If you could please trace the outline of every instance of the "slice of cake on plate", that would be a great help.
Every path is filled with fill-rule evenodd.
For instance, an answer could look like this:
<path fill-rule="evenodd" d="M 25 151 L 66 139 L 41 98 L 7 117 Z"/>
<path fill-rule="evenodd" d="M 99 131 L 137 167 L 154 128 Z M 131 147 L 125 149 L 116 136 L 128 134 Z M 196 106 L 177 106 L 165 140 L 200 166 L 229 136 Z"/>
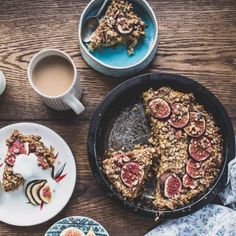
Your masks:
<path fill-rule="evenodd" d="M 109 153 L 109 157 L 102 162 L 104 171 L 106 175 L 113 185 L 125 198 L 132 199 L 136 198 L 143 187 L 143 185 L 148 176 L 149 176 L 151 167 L 156 153 L 154 148 L 143 145 L 136 145 L 132 151 L 126 152 L 121 151 L 123 150 L 115 151 Z"/>
<path fill-rule="evenodd" d="M 133 10 L 133 5 L 127 1 L 119 0 L 113 0 L 109 6 L 103 18 L 100 20 L 99 25 L 95 32 L 92 35 L 90 43 L 88 44 L 88 48 L 92 51 L 104 47 L 114 47 L 119 44 L 126 44 L 128 48 L 128 53 L 132 54 L 136 45 L 137 45 L 138 41 L 141 37 L 145 36 L 145 32 L 144 30 L 146 27 L 145 23 L 142 20 Z"/>

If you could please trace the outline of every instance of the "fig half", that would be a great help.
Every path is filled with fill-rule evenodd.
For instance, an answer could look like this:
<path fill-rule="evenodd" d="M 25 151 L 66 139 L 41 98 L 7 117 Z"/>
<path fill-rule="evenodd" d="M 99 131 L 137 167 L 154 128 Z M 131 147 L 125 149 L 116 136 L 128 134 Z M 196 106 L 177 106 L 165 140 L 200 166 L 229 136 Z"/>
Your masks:
<path fill-rule="evenodd" d="M 201 112 L 190 112 L 190 120 L 188 124 L 184 129 L 187 134 L 192 137 L 199 137 L 205 132 L 206 124 L 204 116 Z"/>
<path fill-rule="evenodd" d="M 51 202 L 52 194 L 50 186 L 47 181 L 39 190 L 38 195 L 41 200 L 42 201 L 47 204 Z"/>
<path fill-rule="evenodd" d="M 197 162 L 194 160 L 190 158 L 186 166 L 186 171 L 189 176 L 195 179 L 198 178 L 205 176 L 204 175 L 204 170 L 201 165 L 201 163 Z"/>
<path fill-rule="evenodd" d="M 171 109 L 168 103 L 168 102 L 161 98 L 157 98 L 153 100 L 149 103 L 149 107 L 152 114 L 154 116 L 157 118 L 167 118 L 170 114 L 171 113 Z"/>
<path fill-rule="evenodd" d="M 203 161 L 207 159 L 210 155 L 213 150 L 211 146 L 211 142 L 210 141 L 207 137 L 203 136 L 199 138 L 192 138 L 189 145 L 189 152 L 192 158 L 193 158 L 197 161 Z"/>
<path fill-rule="evenodd" d="M 172 111 L 172 113 L 169 120 L 168 120 L 171 125 L 175 128 L 182 128 L 186 126 L 188 124 L 189 120 L 189 109 L 184 104 L 180 103 L 175 103 L 171 105 Z"/>
<path fill-rule="evenodd" d="M 199 183 L 198 180 L 192 178 L 187 174 L 186 173 L 183 177 L 182 182 L 183 182 L 183 186 L 187 188 L 194 189 L 197 187 Z"/>
<path fill-rule="evenodd" d="M 85 235 L 80 229 L 73 227 L 69 227 L 65 229 L 60 233 L 60 236 L 85 236 Z"/>
<path fill-rule="evenodd" d="M 5 161 L 8 165 L 13 166 L 14 166 L 16 158 L 16 155 L 12 154 L 8 155 L 5 159 Z"/>
<path fill-rule="evenodd" d="M 128 162 L 122 167 L 121 172 L 121 178 L 123 182 L 127 187 L 131 188 L 136 186 L 140 183 L 141 183 L 144 176 L 144 173 L 143 166 L 136 162 Z"/>
<path fill-rule="evenodd" d="M 182 183 L 179 177 L 175 174 L 170 174 L 166 179 L 164 185 L 164 193 L 165 197 L 172 199 L 176 199 L 179 195 L 181 191 L 182 187 Z"/>
<path fill-rule="evenodd" d="M 11 145 L 10 147 L 9 145 L 8 153 L 11 154 L 17 155 L 22 154 L 27 154 L 27 152 L 23 143 L 22 144 L 19 140 L 15 140 Z"/>

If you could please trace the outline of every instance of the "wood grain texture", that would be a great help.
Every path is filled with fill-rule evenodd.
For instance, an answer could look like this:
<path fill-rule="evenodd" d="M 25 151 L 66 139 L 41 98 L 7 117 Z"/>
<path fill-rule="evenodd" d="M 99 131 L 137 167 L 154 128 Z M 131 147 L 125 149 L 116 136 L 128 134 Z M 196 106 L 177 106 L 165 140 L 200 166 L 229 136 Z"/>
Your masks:
<path fill-rule="evenodd" d="M 24 228 L 12 227 L 0 222 L 0 235 L 43 235 L 47 228 L 57 220 L 63 217 L 71 215 L 85 215 L 93 218 L 102 223 L 107 229 L 111 236 L 142 236 L 155 226 L 153 220 L 129 213 L 107 197 L 105 193 L 98 185 L 92 175 L 87 158 L 86 141 L 89 124 L 92 115 L 106 94 L 124 79 L 111 79 L 92 70 L 83 60 L 80 52 L 77 33 L 80 14 L 89 1 L 69 0 L 51 0 L 27 1 L 12 0 L 6 1 L 0 0 L 0 69 L 4 71 L 7 79 L 7 89 L 4 95 L 0 97 L 0 126 L 2 127 L 11 123 L 23 121 L 32 121 L 45 125 L 59 133 L 69 144 L 77 161 L 78 178 L 75 191 L 71 200 L 65 209 L 55 218 L 44 224 L 34 227 Z M 159 22 L 159 41 L 158 54 L 153 63 L 145 72 L 151 72 L 162 71 L 183 74 L 203 84 L 215 94 L 225 106 L 236 130 L 236 21 L 236 0 L 174 0 L 150 0 L 149 2 L 153 8 Z M 32 56 L 41 49 L 50 47 L 57 48 L 65 51 L 73 58 L 80 73 L 84 94 L 82 100 L 86 108 L 85 112 L 77 117 L 71 111 L 63 112 L 58 112 L 51 110 L 45 106 L 31 88 L 27 80 L 27 66 Z"/>

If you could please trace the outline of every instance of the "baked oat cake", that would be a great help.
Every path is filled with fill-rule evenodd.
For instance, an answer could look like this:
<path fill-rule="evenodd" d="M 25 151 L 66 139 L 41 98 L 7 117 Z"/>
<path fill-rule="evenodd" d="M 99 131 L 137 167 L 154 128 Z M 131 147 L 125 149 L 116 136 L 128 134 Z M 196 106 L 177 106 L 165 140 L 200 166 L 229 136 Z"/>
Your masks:
<path fill-rule="evenodd" d="M 44 169 L 47 169 L 53 166 L 57 155 L 54 154 L 54 148 L 51 147 L 49 148 L 46 147 L 41 140 L 41 137 L 37 135 L 27 135 L 21 134 L 18 130 L 14 130 L 10 137 L 6 140 L 6 144 L 8 148 L 7 154 L 5 158 L 5 165 L 3 175 L 2 183 L 2 187 L 4 191 L 13 191 L 17 189 L 24 181 L 23 177 L 21 175 L 13 173 L 13 169 L 15 161 L 18 155 L 23 154 L 27 155 L 33 152 L 37 157 L 37 161 L 39 166 Z"/>
<path fill-rule="evenodd" d="M 150 169 L 152 165 L 154 157 L 156 156 L 155 149 L 146 145 L 136 145 L 132 151 L 126 152 L 122 150 L 116 151 L 110 151 L 107 158 L 102 163 L 103 168 L 106 175 L 113 185 L 125 198 L 132 199 L 136 198 L 143 187 L 143 185 L 150 173 Z"/>
<path fill-rule="evenodd" d="M 112 0 L 103 18 L 100 20 L 99 25 L 95 32 L 92 35 L 90 43 L 88 43 L 88 48 L 92 51 L 96 50 L 102 47 L 114 47 L 119 44 L 126 44 L 128 48 L 128 54 L 132 54 L 134 52 L 134 48 L 138 42 L 141 37 L 145 36 L 145 31 L 146 25 L 138 15 L 134 13 L 133 9 L 133 5 L 127 1 L 121 0 Z"/>
<path fill-rule="evenodd" d="M 192 199 L 205 191 L 214 181 L 219 172 L 220 167 L 222 160 L 222 139 L 217 126 L 211 114 L 205 110 L 203 106 L 199 105 L 191 93 L 182 93 L 166 87 L 163 87 L 157 90 L 150 89 L 143 93 L 144 106 L 147 114 L 150 118 L 151 125 L 152 129 L 149 141 L 152 146 L 157 150 L 160 160 L 156 175 L 158 183 L 154 202 L 152 203 L 159 209 L 174 209 L 179 206 L 188 204 Z"/>

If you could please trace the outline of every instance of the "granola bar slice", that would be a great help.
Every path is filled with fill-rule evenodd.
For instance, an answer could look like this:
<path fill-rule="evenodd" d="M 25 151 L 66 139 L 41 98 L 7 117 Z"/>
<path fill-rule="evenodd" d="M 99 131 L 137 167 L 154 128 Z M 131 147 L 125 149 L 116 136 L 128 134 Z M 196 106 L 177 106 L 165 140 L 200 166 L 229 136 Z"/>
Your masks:
<path fill-rule="evenodd" d="M 156 156 L 155 149 L 146 145 L 136 145 L 132 151 L 126 152 L 121 151 L 123 150 L 114 151 L 109 154 L 109 157 L 102 162 L 103 168 L 106 175 L 116 189 L 126 198 L 131 199 L 135 199 L 138 195 L 140 191 L 143 187 L 143 185 L 150 173 L 150 169 L 152 165 L 154 157 Z"/>
<path fill-rule="evenodd" d="M 13 172 L 13 168 L 11 166 L 7 165 L 4 168 L 3 178 L 2 182 L 2 186 L 3 190 L 7 192 L 16 190 L 22 183 L 23 185 L 24 180 L 22 176 L 18 174 L 14 174 Z"/>
<path fill-rule="evenodd" d="M 92 35 L 90 43 L 88 43 L 88 48 L 93 51 L 102 47 L 114 47 L 119 44 L 127 44 L 128 48 L 128 53 L 132 55 L 134 48 L 137 44 L 139 39 L 145 35 L 145 30 L 146 26 L 145 24 L 138 15 L 134 13 L 133 9 L 133 5 L 127 1 L 121 0 L 113 0 L 109 6 L 103 18 L 100 20 L 99 25 L 95 32 Z"/>
<path fill-rule="evenodd" d="M 27 155 L 33 152 L 37 158 L 38 166 L 43 169 L 47 169 L 53 166 L 55 161 L 57 157 L 54 153 L 54 147 L 47 148 L 41 140 L 41 137 L 37 135 L 25 135 L 21 133 L 17 130 L 14 130 L 10 137 L 6 140 L 6 144 L 8 148 L 8 151 L 5 158 L 5 165 L 4 169 L 2 182 L 2 186 L 5 191 L 13 191 L 17 189 L 24 181 L 22 176 L 13 172 L 13 169 L 17 156 L 21 154 Z"/>

